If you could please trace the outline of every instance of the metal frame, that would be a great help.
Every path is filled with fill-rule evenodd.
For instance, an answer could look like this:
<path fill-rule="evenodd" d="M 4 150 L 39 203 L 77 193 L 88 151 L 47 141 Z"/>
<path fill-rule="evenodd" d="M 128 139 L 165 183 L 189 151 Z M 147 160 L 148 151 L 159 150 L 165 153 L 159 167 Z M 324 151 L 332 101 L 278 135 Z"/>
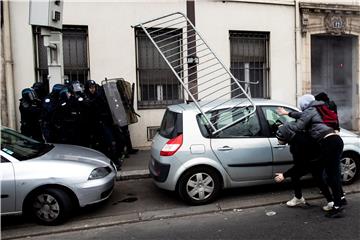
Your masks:
<path fill-rule="evenodd" d="M 242 87 L 239 82 L 225 66 L 215 54 L 188 18 L 183 13 L 177 12 L 136 25 L 132 27 L 141 27 L 150 40 L 163 58 L 187 93 L 189 100 L 192 100 L 209 125 L 211 133 L 215 134 L 231 126 L 254 113 L 256 111 L 256 107 L 248 94 Z M 245 108 L 252 107 L 250 112 L 220 128 L 216 127 L 219 121 L 206 116 L 206 114 L 214 110 L 219 109 L 233 98 L 241 98 L 238 104 L 226 110 L 230 112 L 237 111 L 241 111 L 241 108 Z M 172 44 L 168 42 L 164 45 L 160 44 L 164 41 L 159 33 L 163 29 L 180 32 L 182 36 L 182 41 L 180 51 L 180 55 L 179 53 L 168 55 L 169 50 L 162 51 L 163 46 Z M 240 90 L 240 94 L 232 97 L 230 92 Z M 179 67 L 183 67 L 181 73 L 175 70 Z M 175 56 L 180 56 L 180 59 L 171 59 Z M 189 58 L 196 62 L 188 63 Z M 180 65 L 174 66 L 174 63 L 178 64 L 180 61 Z M 172 37 L 165 39 L 169 41 Z M 196 86 L 191 85 L 196 82 Z M 235 83 L 235 88 L 231 88 Z M 229 119 L 221 119 L 224 121 Z"/>

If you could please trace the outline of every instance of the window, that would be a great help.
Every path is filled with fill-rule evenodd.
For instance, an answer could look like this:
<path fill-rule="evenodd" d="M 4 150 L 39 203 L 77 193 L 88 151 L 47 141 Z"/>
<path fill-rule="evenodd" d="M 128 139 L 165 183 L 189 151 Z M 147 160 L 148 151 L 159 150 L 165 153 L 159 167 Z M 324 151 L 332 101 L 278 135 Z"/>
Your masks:
<path fill-rule="evenodd" d="M 169 110 L 166 110 L 159 130 L 159 134 L 163 137 L 171 139 L 179 135 L 183 132 L 183 123 L 182 114 L 180 113 L 173 112 Z"/>
<path fill-rule="evenodd" d="M 253 114 L 245 118 L 239 122 L 227 128 L 215 135 L 216 138 L 229 138 L 250 137 L 261 136 L 261 129 L 260 124 L 258 118 L 256 114 Z M 212 116 L 216 116 L 216 120 L 217 124 L 216 128 L 220 128 L 232 122 L 233 122 L 242 117 L 246 114 L 252 110 L 249 108 L 236 108 L 230 112 L 225 110 L 215 111 L 211 113 Z M 203 115 L 198 115 L 198 122 L 200 125 L 200 129 L 204 137 L 208 137 L 209 135 L 207 129 L 208 129 L 206 120 L 201 116 Z"/>
<path fill-rule="evenodd" d="M 277 114 L 276 109 L 279 107 L 277 106 L 263 106 L 262 109 L 264 116 L 269 125 L 271 133 L 274 136 L 277 130 L 279 125 L 284 123 L 287 122 L 295 121 L 295 119 L 290 117 L 286 115 L 281 116 Z M 289 112 L 295 111 L 292 109 L 284 107 L 285 110 Z"/>
<path fill-rule="evenodd" d="M 88 28 L 83 26 L 63 26 L 63 46 L 64 74 L 66 79 L 67 77 L 70 81 L 73 80 L 78 80 L 82 83 L 89 79 L 89 75 L 88 48 Z M 47 78 L 48 74 L 47 59 L 47 50 L 43 43 L 43 37 L 41 37 L 39 28 L 34 28 L 34 33 L 36 50 L 36 69 L 35 67 L 37 81 L 41 81 L 48 84 L 48 80 Z"/>
<path fill-rule="evenodd" d="M 261 98 L 270 98 L 269 91 L 269 65 L 268 61 L 269 33 L 255 32 L 248 32 L 230 31 L 230 38 L 231 64 L 230 68 L 231 72 L 239 81 L 254 82 L 260 82 L 255 85 L 246 85 L 241 83 L 245 90 L 250 86 L 251 95 L 252 97 Z M 231 96 L 234 97 L 240 94 L 238 91 L 234 91 Z M 235 90 L 233 86 L 231 90 Z"/>
<path fill-rule="evenodd" d="M 135 32 L 136 36 L 137 64 L 138 90 L 138 108 L 162 108 L 168 106 L 166 105 L 181 103 L 183 102 L 183 90 L 178 80 L 166 63 L 150 40 L 143 31 L 142 29 L 136 29 Z M 173 59 L 178 59 L 179 63 L 178 66 L 180 65 L 181 41 L 181 34 L 177 31 L 162 30 L 155 33 L 159 35 L 159 39 L 163 40 L 162 45 L 164 46 L 163 51 L 167 51 L 166 54 L 172 55 L 177 54 L 179 55 Z M 180 72 L 183 69 L 177 68 L 176 70 Z M 174 41 L 174 38 L 178 38 L 178 41 Z M 173 42 L 172 45 L 168 43 Z"/>
<path fill-rule="evenodd" d="M 26 160 L 38 157 L 50 151 L 54 146 L 49 144 L 42 143 L 25 136 L 14 131 L 6 128 L 1 128 L 1 151 L 2 151 L 19 160 Z"/>

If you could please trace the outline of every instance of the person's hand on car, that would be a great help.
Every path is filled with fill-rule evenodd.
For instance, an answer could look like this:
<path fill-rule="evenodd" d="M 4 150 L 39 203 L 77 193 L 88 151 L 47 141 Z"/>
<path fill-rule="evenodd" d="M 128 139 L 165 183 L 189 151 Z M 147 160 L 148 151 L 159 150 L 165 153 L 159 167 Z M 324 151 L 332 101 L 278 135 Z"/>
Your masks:
<path fill-rule="evenodd" d="M 283 115 L 287 115 L 290 113 L 287 111 L 282 107 L 278 107 L 276 110 L 277 114 L 281 116 Z"/>
<path fill-rule="evenodd" d="M 284 177 L 282 173 L 278 173 L 274 174 L 276 175 L 274 179 L 277 183 L 279 183 L 283 181 L 284 181 L 285 178 Z"/>

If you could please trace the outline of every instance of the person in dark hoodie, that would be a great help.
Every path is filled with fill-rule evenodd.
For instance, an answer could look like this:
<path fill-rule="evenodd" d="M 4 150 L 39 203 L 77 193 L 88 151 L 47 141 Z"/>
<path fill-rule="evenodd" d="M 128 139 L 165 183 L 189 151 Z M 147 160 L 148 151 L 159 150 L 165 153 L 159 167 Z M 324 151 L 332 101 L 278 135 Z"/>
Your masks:
<path fill-rule="evenodd" d="M 289 207 L 293 207 L 306 204 L 306 202 L 302 194 L 302 188 L 300 178 L 307 174 L 311 173 L 316 184 L 319 188 L 325 197 L 328 202 L 332 202 L 332 197 L 328 187 L 323 178 L 324 169 L 319 159 L 319 147 L 315 140 L 312 139 L 306 132 L 302 131 L 303 132 L 297 132 L 288 144 L 290 145 L 290 151 L 293 157 L 294 165 L 284 173 L 277 173 L 275 179 L 276 182 L 282 182 L 286 178 L 290 177 L 292 186 L 294 190 L 294 197 L 290 200 L 285 203 Z M 278 136 L 279 141 L 286 141 L 279 136 Z"/>
<path fill-rule="evenodd" d="M 278 111 L 279 114 L 283 115 L 287 114 L 297 120 L 293 122 L 288 122 L 279 127 L 277 134 L 284 142 L 291 142 L 297 132 L 305 131 L 319 144 L 320 160 L 323 167 L 328 178 L 328 184 L 331 189 L 333 202 L 333 205 L 330 210 L 326 213 L 326 217 L 340 217 L 343 209 L 342 206 L 342 199 L 343 195 L 341 183 L 341 178 L 340 159 L 343 149 L 343 142 L 340 136 L 336 133 L 334 129 L 324 124 L 321 117 L 316 108 L 315 107 L 326 103 L 320 101 L 316 101 L 314 96 L 310 94 L 306 94 L 299 98 L 299 105 L 302 112 L 294 112 Z M 329 207 L 330 202 L 328 204 Z"/>

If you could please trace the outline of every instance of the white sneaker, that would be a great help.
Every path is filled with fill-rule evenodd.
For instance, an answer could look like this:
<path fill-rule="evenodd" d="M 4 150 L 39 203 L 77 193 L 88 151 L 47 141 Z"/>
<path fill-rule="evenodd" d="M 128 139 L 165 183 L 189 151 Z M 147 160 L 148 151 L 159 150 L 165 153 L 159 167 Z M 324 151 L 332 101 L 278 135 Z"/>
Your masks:
<path fill-rule="evenodd" d="M 304 198 L 303 197 L 300 199 L 299 199 L 295 197 L 294 197 L 286 203 L 287 206 L 292 207 L 302 204 L 306 204 L 306 202 Z"/>
<path fill-rule="evenodd" d="M 334 204 L 334 202 L 332 201 L 330 202 L 328 202 L 327 205 L 322 207 L 323 210 L 325 211 L 329 211 L 333 208 Z"/>

